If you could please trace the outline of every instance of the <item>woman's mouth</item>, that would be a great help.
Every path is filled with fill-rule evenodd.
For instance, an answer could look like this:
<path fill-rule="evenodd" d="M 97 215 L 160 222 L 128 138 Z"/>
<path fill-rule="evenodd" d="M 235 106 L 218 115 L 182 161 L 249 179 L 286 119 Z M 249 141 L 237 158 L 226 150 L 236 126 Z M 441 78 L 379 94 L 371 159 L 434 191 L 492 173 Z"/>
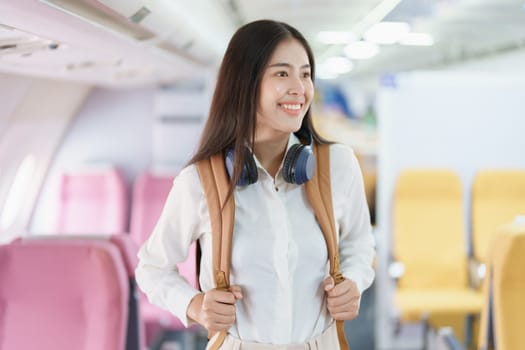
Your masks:
<path fill-rule="evenodd" d="M 287 113 L 293 115 L 297 115 L 301 112 L 303 104 L 297 103 L 280 103 L 282 104 L 278 104 L 280 108 L 284 110 Z"/>

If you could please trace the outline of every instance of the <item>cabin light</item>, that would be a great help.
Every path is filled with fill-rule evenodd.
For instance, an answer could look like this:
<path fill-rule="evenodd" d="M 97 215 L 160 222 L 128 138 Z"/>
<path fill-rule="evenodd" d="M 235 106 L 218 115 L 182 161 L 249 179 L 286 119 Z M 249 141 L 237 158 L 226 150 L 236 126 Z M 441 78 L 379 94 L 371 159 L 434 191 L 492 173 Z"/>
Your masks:
<path fill-rule="evenodd" d="M 4 230 L 10 227 L 14 223 L 27 195 L 27 191 L 30 187 L 35 171 L 36 165 L 36 159 L 34 155 L 30 154 L 24 158 L 17 171 L 16 175 L 10 189 L 1 214 L 0 223 L 0 229 Z"/>
<path fill-rule="evenodd" d="M 375 56 L 379 53 L 379 49 L 378 45 L 370 42 L 364 41 L 359 41 L 350 44 L 345 47 L 344 50 L 345 55 L 350 59 L 361 60 L 369 59 Z"/>
<path fill-rule="evenodd" d="M 325 80 L 333 80 L 338 78 L 339 76 L 339 74 L 332 72 L 323 71 L 322 69 L 317 69 L 316 74 L 316 79 Z M 319 68 L 321 68 L 320 66 Z"/>
<path fill-rule="evenodd" d="M 410 27 L 408 23 L 404 22 L 381 22 L 374 25 L 369 29 L 365 32 L 364 36 L 365 40 L 373 43 L 380 44 L 393 44 L 397 42 L 402 38 L 407 35 L 410 31 Z"/>
<path fill-rule="evenodd" d="M 414 46 L 431 46 L 434 44 L 434 40 L 432 36 L 430 34 L 426 33 L 420 33 L 412 32 L 410 33 L 409 33 L 400 40 L 399 43 L 403 45 Z"/>
<path fill-rule="evenodd" d="M 352 42 L 356 40 L 355 36 L 352 32 L 342 31 L 322 31 L 318 33 L 317 37 L 320 42 L 327 44 L 347 44 Z"/>
<path fill-rule="evenodd" d="M 348 58 L 339 56 L 334 56 L 336 57 L 331 57 L 327 59 L 322 63 L 320 65 L 320 69 L 324 72 L 331 74 L 345 74 L 349 72 L 353 69 L 353 64 Z"/>
<path fill-rule="evenodd" d="M 316 79 L 329 80 L 336 79 L 339 75 L 340 74 L 330 68 L 330 66 L 324 63 L 323 63 L 316 65 L 316 69 L 315 76 L 316 74 Z"/>

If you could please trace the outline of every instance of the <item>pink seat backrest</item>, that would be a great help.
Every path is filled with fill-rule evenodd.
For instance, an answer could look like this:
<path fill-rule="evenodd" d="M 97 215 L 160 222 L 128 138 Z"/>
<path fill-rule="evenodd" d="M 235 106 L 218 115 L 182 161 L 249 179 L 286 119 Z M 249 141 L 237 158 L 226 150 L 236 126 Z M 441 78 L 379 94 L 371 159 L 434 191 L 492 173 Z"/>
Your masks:
<path fill-rule="evenodd" d="M 56 229 L 57 232 L 72 234 L 83 233 L 118 233 L 127 231 L 128 194 L 125 182 L 119 171 L 115 169 L 106 169 L 102 170 L 92 171 L 84 173 L 75 173 L 61 175 L 59 207 Z"/>
<path fill-rule="evenodd" d="M 131 215 L 131 221 L 130 232 L 135 242 L 140 246 L 149 236 L 153 230 L 159 218 L 172 185 L 174 176 L 155 176 L 149 173 L 144 173 L 136 179 L 133 189 L 133 197 Z"/>
<path fill-rule="evenodd" d="M 29 349 L 50 350 L 73 349 L 93 350 L 108 349 L 121 350 L 125 349 L 128 313 L 129 283 L 125 264 L 118 247 L 108 240 L 67 240 L 44 239 L 40 240 L 18 240 L 8 245 L 0 246 L 0 349 Z"/>
<path fill-rule="evenodd" d="M 130 233 L 139 247 L 149 236 L 153 230 L 159 218 L 173 183 L 174 176 L 156 176 L 149 173 L 144 173 L 135 180 L 133 191 L 133 197 L 131 215 L 131 222 Z M 197 287 L 196 256 L 196 247 L 194 243 L 190 249 L 189 255 L 186 261 L 178 265 L 179 271 L 193 286 Z"/>

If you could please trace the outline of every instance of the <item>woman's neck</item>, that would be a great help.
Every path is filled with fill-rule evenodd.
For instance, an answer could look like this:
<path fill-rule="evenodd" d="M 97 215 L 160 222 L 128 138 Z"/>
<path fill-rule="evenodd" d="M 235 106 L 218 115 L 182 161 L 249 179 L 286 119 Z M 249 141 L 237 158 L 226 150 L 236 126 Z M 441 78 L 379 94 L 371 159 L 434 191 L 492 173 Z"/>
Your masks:
<path fill-rule="evenodd" d="M 277 172 L 285 154 L 289 139 L 289 135 L 284 137 L 275 138 L 257 139 L 256 137 L 254 148 L 254 152 L 257 158 L 266 171 L 273 177 L 275 178 Z"/>

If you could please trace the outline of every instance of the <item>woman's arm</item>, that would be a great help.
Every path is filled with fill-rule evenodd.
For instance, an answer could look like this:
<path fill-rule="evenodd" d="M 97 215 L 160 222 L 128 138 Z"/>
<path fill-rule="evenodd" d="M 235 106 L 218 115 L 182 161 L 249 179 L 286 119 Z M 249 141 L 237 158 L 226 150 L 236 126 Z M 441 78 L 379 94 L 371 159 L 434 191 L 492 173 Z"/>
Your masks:
<path fill-rule="evenodd" d="M 369 213 L 360 166 L 353 152 L 349 147 L 342 145 L 333 145 L 331 149 L 332 192 L 339 228 L 339 241 L 340 269 L 345 278 L 354 281 L 360 294 L 370 286 L 374 278 L 375 274 L 372 264 L 375 256 L 375 242 L 372 232 Z"/>
<path fill-rule="evenodd" d="M 147 296 L 151 303 L 169 311 L 180 319 L 186 327 L 189 323 L 186 314 L 187 307 L 192 299 L 200 292 L 189 284 L 185 278 L 178 273 L 177 264 L 186 260 L 191 243 L 197 239 L 202 231 L 202 223 L 201 216 L 203 201 L 202 191 L 199 178 L 195 167 L 189 166 L 181 171 L 174 181 L 160 217 L 151 235 L 141 248 L 139 252 L 139 264 L 135 271 L 137 283 Z"/>
<path fill-rule="evenodd" d="M 335 214 L 339 229 L 339 239 L 338 243 L 340 259 L 340 269 L 345 279 L 336 286 L 331 275 L 324 280 L 324 288 L 327 298 L 327 308 L 333 318 L 337 320 L 351 320 L 358 316 L 361 293 L 373 283 L 374 271 L 371 266 L 375 253 L 370 221 L 361 172 L 355 156 L 350 148 L 342 145 L 335 144 L 331 146 L 330 163 L 332 195 Z"/>

